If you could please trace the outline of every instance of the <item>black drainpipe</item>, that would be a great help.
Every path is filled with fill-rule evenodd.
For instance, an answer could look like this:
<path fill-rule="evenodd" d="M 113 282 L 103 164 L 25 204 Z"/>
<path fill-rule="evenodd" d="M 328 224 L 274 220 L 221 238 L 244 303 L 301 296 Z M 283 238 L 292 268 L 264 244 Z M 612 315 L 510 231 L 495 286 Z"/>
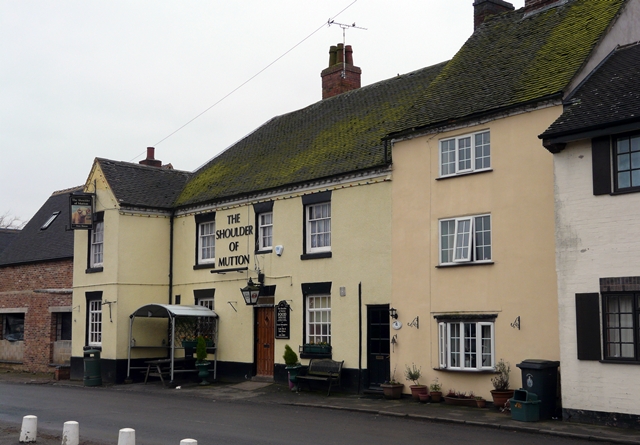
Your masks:
<path fill-rule="evenodd" d="M 172 297 L 173 275 L 173 246 L 174 230 L 174 226 L 175 210 L 172 209 L 170 219 L 170 247 L 169 270 L 169 295 L 168 304 L 172 304 Z"/>
<path fill-rule="evenodd" d="M 362 340 L 362 284 L 360 281 L 358 289 L 359 319 L 359 347 L 358 382 L 358 394 L 360 394 L 361 388 L 362 366 L 362 347 L 363 349 Z"/>

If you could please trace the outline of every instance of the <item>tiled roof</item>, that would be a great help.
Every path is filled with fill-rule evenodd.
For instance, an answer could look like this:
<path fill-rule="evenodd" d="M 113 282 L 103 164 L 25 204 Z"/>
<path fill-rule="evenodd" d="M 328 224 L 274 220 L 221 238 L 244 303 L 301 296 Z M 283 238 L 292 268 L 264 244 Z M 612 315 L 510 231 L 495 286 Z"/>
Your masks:
<path fill-rule="evenodd" d="M 520 105 L 562 93 L 582 66 L 593 49 L 627 0 L 573 0 L 565 4 L 526 16 L 523 8 L 492 17 L 479 27 L 405 115 L 400 124 L 405 129 L 436 126 Z"/>
<path fill-rule="evenodd" d="M 162 209 L 170 209 L 191 174 L 189 172 L 110 160 L 99 158 L 95 158 L 100 166 L 111 189 L 122 206 L 140 207 Z"/>
<path fill-rule="evenodd" d="M 394 129 L 399 117 L 405 113 L 416 96 L 423 94 L 425 89 L 446 64 L 445 62 L 358 89 L 321 101 L 303 109 L 273 118 L 196 171 L 176 202 L 180 206 L 212 201 L 304 182 L 389 165 L 391 160 L 382 139 Z"/>
<path fill-rule="evenodd" d="M 20 232 L 20 230 L 16 229 L 0 228 L 0 255 L 17 236 Z"/>
<path fill-rule="evenodd" d="M 0 266 L 13 265 L 25 263 L 73 258 L 73 242 L 74 238 L 73 231 L 66 229 L 70 222 L 69 215 L 69 193 L 81 190 L 81 187 L 75 188 L 53 193 L 44 204 L 19 233 L 12 243 L 0 254 Z M 45 230 L 40 229 L 52 216 L 56 212 L 61 212 Z"/>
<path fill-rule="evenodd" d="M 562 114 L 540 137 L 546 139 L 578 132 L 593 130 L 634 121 L 640 121 L 640 43 L 616 49 L 577 89 L 567 100 Z"/>

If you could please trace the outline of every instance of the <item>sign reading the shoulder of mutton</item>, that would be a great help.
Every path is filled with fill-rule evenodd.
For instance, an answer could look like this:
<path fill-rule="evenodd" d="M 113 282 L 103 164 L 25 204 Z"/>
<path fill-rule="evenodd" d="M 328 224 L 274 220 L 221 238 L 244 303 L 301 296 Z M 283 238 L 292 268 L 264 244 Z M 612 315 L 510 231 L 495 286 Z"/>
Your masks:
<path fill-rule="evenodd" d="M 92 228 L 93 224 L 93 195 L 89 194 L 75 194 L 70 196 L 70 226 L 72 230 L 80 229 L 87 230 Z"/>

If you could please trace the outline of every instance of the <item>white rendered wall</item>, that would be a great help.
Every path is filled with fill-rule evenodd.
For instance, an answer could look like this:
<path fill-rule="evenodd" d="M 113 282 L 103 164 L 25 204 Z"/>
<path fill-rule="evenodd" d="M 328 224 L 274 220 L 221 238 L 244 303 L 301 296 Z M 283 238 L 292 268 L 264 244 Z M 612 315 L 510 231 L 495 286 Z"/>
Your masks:
<path fill-rule="evenodd" d="M 594 196 L 592 185 L 591 141 L 582 141 L 567 146 L 565 150 L 554 156 L 556 195 L 556 261 L 558 285 L 562 389 L 563 408 L 567 409 L 636 414 L 640 414 L 640 366 L 577 360 L 575 309 L 575 293 L 599 292 L 599 279 L 606 277 L 640 276 L 640 193 L 612 196 L 608 195 Z"/>

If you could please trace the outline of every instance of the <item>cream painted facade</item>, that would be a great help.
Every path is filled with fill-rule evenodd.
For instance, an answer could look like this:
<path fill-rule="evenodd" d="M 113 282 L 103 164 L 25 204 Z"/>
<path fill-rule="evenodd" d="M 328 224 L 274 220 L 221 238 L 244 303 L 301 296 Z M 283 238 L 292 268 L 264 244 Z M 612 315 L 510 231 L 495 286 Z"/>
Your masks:
<path fill-rule="evenodd" d="M 275 366 L 282 372 L 284 347 L 288 343 L 296 352 L 303 343 L 305 308 L 302 285 L 312 283 L 330 283 L 332 358 L 344 362 L 345 374 L 351 371 L 354 376 L 366 371 L 366 305 L 388 305 L 391 297 L 391 213 L 391 179 L 389 170 L 347 177 L 243 201 L 227 202 L 218 206 L 178 209 L 173 218 L 167 213 L 121 208 L 98 164 L 95 164 L 84 190 L 91 193 L 96 186 L 96 212 L 104 212 L 104 262 L 100 271 L 87 270 L 88 231 L 76 231 L 75 240 L 73 342 L 72 355 L 79 364 L 87 344 L 87 294 L 102 292 L 102 367 L 103 379 L 121 382 L 126 375 L 130 315 L 141 306 L 152 303 L 192 305 L 197 303 L 194 291 L 214 289 L 214 310 L 220 316 L 217 355 L 219 376 L 235 378 L 250 378 L 255 369 L 256 349 L 255 307 L 245 305 L 240 291 L 250 276 L 257 284 L 259 272 L 265 275 L 264 286 L 275 286 L 275 296 L 258 300 L 258 306 L 269 308 L 272 314 L 279 301 L 286 301 L 290 306 L 290 339 L 276 339 L 271 354 Z M 303 253 L 304 215 L 303 196 L 331 191 L 331 245 L 329 258 L 300 259 Z M 280 256 L 274 252 L 255 254 L 256 217 L 253 203 L 273 201 L 273 246 L 284 246 Z M 206 215 L 215 212 L 216 232 L 222 231 L 215 241 L 215 267 L 198 265 L 197 228 L 196 215 Z M 165 327 L 160 323 L 151 331 L 141 332 L 134 327 L 136 345 L 168 344 Z M 159 357 L 156 350 L 132 349 L 132 360 Z M 76 364 L 75 378 L 81 378 Z M 231 235 L 223 236 L 228 228 Z M 223 271 L 237 268 L 241 271 Z"/>
<path fill-rule="evenodd" d="M 441 316 L 455 317 L 495 315 L 493 344 L 495 361 L 503 359 L 511 364 L 511 388 L 521 388 L 520 370 L 515 365 L 525 359 L 559 360 L 556 278 L 554 263 L 554 235 L 553 160 L 549 153 L 541 152 L 537 137 L 562 111 L 560 106 L 548 106 L 463 127 L 449 129 L 395 142 L 393 152 L 394 179 L 392 186 L 392 305 L 397 311 L 403 326 L 392 334 L 398 335 L 395 351 L 391 356 L 391 367 L 396 369 L 396 379 L 403 381 L 404 366 L 414 363 L 424 371 L 421 383 L 428 384 L 437 378 L 446 393 L 449 388 L 490 398 L 492 371 L 457 371 L 440 369 L 438 322 L 434 317 Z M 473 215 L 491 215 L 491 261 L 440 266 L 440 220 Z M 490 170 L 440 178 L 440 142 L 450 138 L 485 131 L 490 131 Z M 519 318 L 520 328 L 512 327 Z"/>
<path fill-rule="evenodd" d="M 96 212 L 104 212 L 104 259 L 101 271 L 88 272 L 89 231 L 76 230 L 74 244 L 74 277 L 73 296 L 72 357 L 83 358 L 83 349 L 87 344 L 87 293 L 102 292 L 102 336 L 101 355 L 104 379 L 115 379 L 118 365 L 120 374 L 124 366 L 116 361 L 127 358 L 129 329 L 129 316 L 140 306 L 150 303 L 167 303 L 169 299 L 170 214 L 158 212 L 125 211 L 121 209 L 98 164 L 95 163 L 85 187 L 85 192 L 96 192 L 95 207 Z"/>
<path fill-rule="evenodd" d="M 555 155 L 556 207 L 557 228 L 556 233 L 556 257 L 558 273 L 558 287 L 562 367 L 563 410 L 586 410 L 594 412 L 640 415 L 640 410 L 637 401 L 640 396 L 640 368 L 629 364 L 603 363 L 598 360 L 578 360 L 576 328 L 576 294 L 600 292 L 600 278 L 615 277 L 637 277 L 640 257 L 640 195 L 636 193 L 614 196 L 593 194 L 591 140 L 584 140 L 568 144 L 564 150 Z M 604 397 L 591 397 L 601 393 Z"/>
<path fill-rule="evenodd" d="M 304 308 L 301 287 L 303 283 L 331 282 L 331 346 L 334 360 L 345 360 L 344 368 L 358 369 L 360 358 L 365 359 L 366 347 L 361 358 L 358 354 L 358 346 L 366 327 L 358 324 L 360 306 L 358 285 L 362 285 L 362 304 L 389 304 L 391 294 L 390 233 L 391 217 L 389 212 L 391 191 L 390 176 L 384 176 L 363 181 L 348 180 L 341 184 L 329 184 L 319 189 L 310 188 L 299 192 L 279 194 L 273 197 L 273 246 L 283 246 L 282 256 L 272 252 L 255 255 L 255 215 L 252 201 L 231 204 L 198 212 L 215 212 L 216 231 L 250 226 L 254 229 L 251 235 L 216 239 L 216 263 L 222 258 L 247 256 L 250 263 L 210 269 L 193 270 L 196 251 L 196 223 L 194 214 L 190 212 L 177 216 L 175 222 L 174 295 L 181 295 L 181 304 L 195 304 L 193 290 L 215 288 L 215 310 L 220 316 L 220 337 L 219 360 L 225 362 L 252 363 L 254 359 L 254 310 L 244 303 L 240 291 L 250 276 L 257 284 L 257 268 L 265 275 L 265 286 L 276 285 L 274 304 L 284 300 L 291 306 L 290 319 L 290 339 L 276 339 L 274 354 L 275 363 L 283 364 L 284 345 L 288 344 L 296 351 L 305 341 L 302 328 Z M 331 189 L 331 258 L 300 260 L 303 253 L 303 196 Z M 219 274 L 215 270 L 248 266 L 248 271 Z"/>

